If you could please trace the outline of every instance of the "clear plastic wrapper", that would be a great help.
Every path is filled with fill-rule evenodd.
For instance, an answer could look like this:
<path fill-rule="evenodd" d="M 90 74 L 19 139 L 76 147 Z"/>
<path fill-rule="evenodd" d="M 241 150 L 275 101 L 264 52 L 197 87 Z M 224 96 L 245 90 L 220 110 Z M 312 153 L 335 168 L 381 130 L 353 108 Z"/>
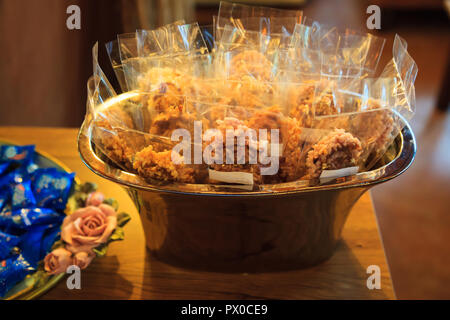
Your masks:
<path fill-rule="evenodd" d="M 139 81 L 131 88 L 148 91 L 153 87 L 158 85 L 164 77 L 164 69 L 168 68 L 175 69 L 187 76 L 189 74 L 195 74 L 199 70 L 192 70 L 204 65 L 204 62 L 208 62 L 208 47 L 203 37 L 203 33 L 197 23 L 189 24 L 180 24 L 181 22 L 176 23 L 165 26 L 155 30 L 139 30 L 136 35 L 137 54 L 130 59 L 139 65 L 140 74 L 137 76 L 133 73 L 136 68 L 130 68 L 130 73 L 125 75 L 128 78 L 132 78 L 131 82 L 137 79 Z M 122 60 L 122 63 L 127 63 Z"/>
<path fill-rule="evenodd" d="M 124 76 L 127 86 L 127 90 L 133 90 L 137 88 L 137 80 L 139 76 L 142 72 L 141 67 L 142 63 L 138 57 L 137 36 L 136 33 L 128 33 L 126 34 L 121 34 L 117 36 L 118 40 L 118 45 L 121 63 Z"/>
<path fill-rule="evenodd" d="M 89 113 L 90 115 L 94 110 L 92 109 L 101 104 L 116 94 L 114 89 L 109 82 L 102 70 L 99 64 L 98 59 L 98 42 L 93 47 L 92 51 L 93 63 L 93 76 L 89 80 L 87 85 L 88 97 L 88 102 L 87 102 Z"/>
<path fill-rule="evenodd" d="M 218 45 L 215 62 L 218 75 L 223 78 L 230 78 L 236 80 L 241 80 L 245 77 L 254 79 L 260 81 L 268 81 L 272 78 L 273 66 L 271 59 L 273 52 L 268 51 L 268 46 L 270 41 L 270 37 L 257 32 L 241 30 L 230 26 L 225 26 L 221 42 Z"/>
<path fill-rule="evenodd" d="M 342 31 L 314 22 L 310 25 L 302 24 L 302 12 L 251 7 L 222 2 L 219 14 L 214 20 L 214 41 L 207 44 L 198 23 L 185 24 L 181 21 L 153 30 L 139 30 L 134 34 L 118 35 L 117 48 L 109 45 L 111 60 L 122 68 L 127 91 L 117 96 L 97 62 L 97 46 L 93 51 L 94 73 L 88 84 L 88 104 L 86 120 L 94 123 L 86 133 L 98 149 L 115 165 L 124 170 L 137 174 L 151 184 L 206 184 L 251 186 L 289 182 L 304 179 L 324 179 L 370 169 L 381 157 L 405 124 L 414 114 L 414 81 L 418 69 L 406 50 L 406 43 L 399 36 L 395 39 L 392 59 L 378 78 L 374 77 L 385 39 L 348 30 Z"/>
<path fill-rule="evenodd" d="M 128 88 L 123 68 L 122 62 L 120 56 L 119 43 L 120 42 L 116 39 L 105 44 L 105 45 L 112 67 L 117 79 L 121 89 L 123 93 L 124 92 L 128 91 Z"/>
<path fill-rule="evenodd" d="M 343 129 L 361 141 L 362 151 L 357 162 L 361 170 L 368 170 L 372 168 L 385 152 L 402 129 L 406 121 L 410 120 L 414 113 L 415 104 L 413 83 L 417 73 L 417 66 L 407 52 L 404 40 L 396 35 L 393 48 L 393 58 L 387 65 L 379 78 L 354 79 L 346 86 L 336 84 L 333 91 L 339 98 L 335 100 L 340 104 L 333 115 L 317 115 L 317 109 L 313 127 L 331 130 L 336 128 Z"/>
<path fill-rule="evenodd" d="M 172 50 L 171 46 L 173 41 L 172 37 L 177 30 L 177 26 L 185 25 L 185 20 L 180 20 L 173 23 L 154 30 L 137 30 L 136 33 L 137 56 L 144 58 L 149 57 L 160 55 L 168 54 Z"/>
<path fill-rule="evenodd" d="M 277 9 L 265 7 L 252 6 L 222 1 L 221 0 L 218 15 L 215 20 L 215 36 L 216 42 L 221 41 L 223 32 L 225 26 L 230 25 L 242 30 L 252 31 L 256 31 L 269 36 L 280 36 L 290 34 L 293 32 L 296 24 L 302 23 L 303 12 L 298 10 L 291 10 Z"/>
<path fill-rule="evenodd" d="M 320 66 L 320 72 L 324 75 L 344 77 L 358 77 L 362 78 L 373 75 L 377 67 L 385 43 L 385 39 L 368 34 L 358 34 L 355 30 L 346 29 L 340 33 L 337 28 L 326 26 L 317 22 L 313 22 L 310 26 L 303 24 L 297 24 L 291 38 L 291 43 L 290 47 L 298 49 L 296 61 L 302 62 L 301 56 L 313 65 Z"/>

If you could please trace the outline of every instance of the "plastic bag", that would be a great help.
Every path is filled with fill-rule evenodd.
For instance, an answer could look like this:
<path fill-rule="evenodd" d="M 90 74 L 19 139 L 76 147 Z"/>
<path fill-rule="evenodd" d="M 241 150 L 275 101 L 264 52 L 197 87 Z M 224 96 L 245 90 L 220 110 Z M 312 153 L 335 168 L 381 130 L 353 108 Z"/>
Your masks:
<path fill-rule="evenodd" d="M 86 120 L 92 123 L 86 133 L 98 149 L 116 166 L 141 177 L 151 184 L 198 184 L 257 187 L 262 184 L 274 184 L 302 180 L 311 180 L 349 174 L 370 169 L 380 158 L 406 123 L 414 114 L 414 83 L 417 67 L 406 50 L 406 43 L 399 36 L 395 39 L 392 58 L 379 77 L 374 77 L 385 39 L 348 30 L 341 31 L 316 22 L 306 25 L 301 12 L 239 5 L 222 2 L 218 16 L 214 18 L 213 44 L 210 31 L 208 45 L 198 24 L 185 24 L 181 21 L 153 30 L 139 30 L 134 34 L 121 35 L 108 48 L 117 74 L 125 79 L 127 91 L 119 96 L 115 93 L 98 65 L 96 45 L 93 50 L 94 74 L 88 85 L 88 104 Z"/>

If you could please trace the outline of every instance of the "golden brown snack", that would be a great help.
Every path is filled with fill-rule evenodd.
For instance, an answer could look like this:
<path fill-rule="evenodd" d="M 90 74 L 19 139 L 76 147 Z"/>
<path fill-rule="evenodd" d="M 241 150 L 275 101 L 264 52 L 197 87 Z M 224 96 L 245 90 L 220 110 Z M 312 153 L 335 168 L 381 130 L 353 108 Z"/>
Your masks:
<path fill-rule="evenodd" d="M 303 151 L 302 130 L 296 119 L 288 118 L 283 121 L 281 131 L 282 129 L 283 145 L 283 152 L 280 161 L 280 170 L 279 175 L 282 181 L 287 182 L 297 180 L 303 175 L 304 169 L 301 165 L 302 153 Z"/>
<path fill-rule="evenodd" d="M 369 103 L 368 111 L 358 114 L 353 122 L 354 131 L 362 142 L 363 143 L 364 153 L 367 158 L 370 155 L 377 157 L 383 153 L 392 141 L 397 133 L 395 129 L 395 123 L 393 113 L 388 109 L 382 109 L 378 103 L 372 100 Z"/>
<path fill-rule="evenodd" d="M 166 67 L 162 68 L 158 67 L 152 67 L 146 74 L 139 79 L 138 85 L 140 91 L 146 92 L 150 92 L 155 91 L 155 87 L 156 87 L 161 83 L 168 82 L 173 83 L 178 86 L 183 77 L 182 73 L 173 68 Z"/>
<path fill-rule="evenodd" d="M 229 74 L 232 79 L 242 79 L 243 76 L 250 76 L 260 81 L 269 81 L 271 77 L 272 64 L 264 55 L 259 52 L 255 50 L 246 50 L 237 54 L 231 59 L 229 67 Z"/>
<path fill-rule="evenodd" d="M 335 103 L 330 83 L 326 81 L 311 82 L 310 80 L 309 84 L 296 87 L 294 86 L 288 89 L 288 101 L 289 115 L 298 120 L 300 125 L 304 127 L 311 127 L 315 118 L 320 116 L 333 115 L 338 113 L 338 109 Z"/>
<path fill-rule="evenodd" d="M 170 82 L 162 82 L 158 84 L 157 89 L 149 98 L 148 103 L 149 112 L 152 113 L 153 111 L 160 112 L 164 112 L 169 111 L 175 109 L 183 109 L 185 102 L 184 94 L 183 89 Z"/>
<path fill-rule="evenodd" d="M 334 102 L 334 99 L 332 93 L 328 92 L 322 92 L 315 100 L 314 106 L 313 107 L 315 116 L 317 117 L 318 116 L 333 115 L 338 113 L 338 110 Z"/>
<path fill-rule="evenodd" d="M 244 122 L 249 118 L 251 114 L 251 109 L 241 106 L 237 106 L 217 104 L 212 104 L 214 105 L 210 105 L 206 111 L 199 115 L 202 119 L 208 121 L 207 128 L 218 128 L 220 123 L 227 118 L 232 118 L 237 119 Z"/>
<path fill-rule="evenodd" d="M 123 110 L 122 105 L 118 105 L 107 109 L 98 114 L 95 120 L 95 125 L 93 135 L 94 142 L 98 145 L 108 158 L 120 166 L 129 170 L 133 169 L 132 163 L 135 152 L 141 149 L 145 144 L 145 136 L 129 130 L 134 128 L 133 121 L 128 113 Z"/>
<path fill-rule="evenodd" d="M 226 105 L 256 108 L 264 107 L 271 104 L 274 98 L 274 89 L 270 83 L 260 81 L 249 75 L 244 75 L 238 80 L 227 81 L 224 85 L 219 88 L 219 91 L 221 96 L 219 103 Z"/>
<path fill-rule="evenodd" d="M 183 113 L 183 109 L 177 109 L 173 108 L 175 109 L 170 109 L 165 112 L 159 114 L 154 117 L 151 122 L 149 133 L 161 136 L 167 137 L 171 137 L 173 131 L 177 129 L 187 129 L 191 134 L 193 136 L 194 121 L 196 120 L 196 116 L 190 113 L 184 112 Z"/>
<path fill-rule="evenodd" d="M 261 129 L 265 129 L 269 130 L 268 133 L 270 133 L 270 129 L 280 129 L 282 124 L 283 116 L 279 107 L 277 106 L 272 106 L 272 107 L 254 111 L 253 115 L 247 122 L 247 126 L 251 128 L 256 130 Z"/>
<path fill-rule="evenodd" d="M 314 107 L 314 113 L 316 117 L 320 116 L 333 115 L 338 113 L 339 109 L 335 102 L 335 98 L 334 95 L 337 91 L 337 86 L 336 82 L 329 80 L 324 79 L 317 81 L 315 91 L 313 109 Z"/>
<path fill-rule="evenodd" d="M 299 166 L 302 153 L 301 128 L 299 125 L 297 120 L 285 116 L 280 112 L 280 108 L 274 105 L 273 107 L 257 111 L 254 114 L 247 123 L 248 127 L 252 128 L 256 130 L 263 129 L 267 129 L 268 142 L 272 142 L 270 135 L 270 129 L 279 129 L 279 142 L 282 146 L 282 150 L 279 159 L 279 173 L 275 176 L 265 176 L 263 177 L 266 182 L 274 183 L 275 181 L 284 182 L 296 180 L 301 176 L 302 168 Z"/>
<path fill-rule="evenodd" d="M 104 154 L 116 164 L 120 167 L 132 170 L 132 160 L 134 152 L 126 143 L 124 139 L 118 134 L 113 130 L 107 129 L 105 125 L 102 125 L 94 129 L 93 133 L 96 137 L 93 142 L 101 149 Z"/>
<path fill-rule="evenodd" d="M 97 113 L 95 121 L 98 125 L 103 124 L 110 127 L 112 126 L 125 128 L 134 129 L 134 123 L 132 118 L 126 110 L 127 104 L 124 102 L 118 105 L 110 107 Z"/>
<path fill-rule="evenodd" d="M 334 170 L 354 166 L 358 163 L 358 159 L 361 154 L 362 150 L 361 142 L 351 134 L 341 129 L 337 129 L 324 137 L 312 147 L 312 149 L 308 152 L 306 160 L 306 166 L 307 172 L 303 179 L 314 179 L 319 177 L 323 170 Z"/>
<path fill-rule="evenodd" d="M 255 50 L 246 50 L 237 54 L 230 60 L 227 79 L 201 80 L 172 68 L 152 68 L 139 83 L 144 93 L 130 108 L 122 104 L 108 109 L 97 118 L 94 140 L 113 161 L 130 171 L 136 170 L 148 179 L 167 181 L 196 182 L 197 166 L 178 166 L 169 163 L 172 145 L 170 138 L 175 129 L 187 129 L 194 136 L 194 120 L 202 121 L 204 131 L 211 128 L 220 129 L 225 139 L 227 129 L 239 130 L 254 129 L 259 140 L 259 129 L 267 129 L 267 137 L 264 146 L 272 142 L 270 129 L 278 129 L 280 153 L 278 174 L 262 177 L 259 155 L 261 141 L 250 144 L 247 138 L 245 142 L 245 162 L 238 165 L 237 138 L 234 144 L 233 154 L 234 164 L 227 164 L 225 140 L 221 146 L 224 151 L 224 164 L 213 164 L 208 167 L 220 171 L 237 171 L 253 173 L 255 183 L 274 183 L 294 181 L 302 177 L 309 179 L 318 177 L 324 168 L 333 169 L 359 164 L 382 154 L 392 140 L 395 133 L 395 118 L 390 110 L 382 109 L 376 101 L 370 101 L 366 112 L 342 114 L 346 109 L 335 104 L 336 82 L 329 80 L 310 80 L 299 83 L 275 83 L 271 77 L 272 63 L 262 54 Z M 319 141 L 313 136 L 325 130 L 335 130 L 308 149 L 305 134 L 309 131 L 313 132 L 307 141 Z M 258 164 L 249 164 L 249 153 L 258 152 Z M 362 111 L 354 105 L 344 105 L 353 111 Z M 134 155 L 139 151 L 139 159 Z M 203 151 L 207 144 L 203 142 Z M 274 102 L 284 107 L 275 106 Z"/>
<path fill-rule="evenodd" d="M 133 168 L 137 171 L 139 175 L 152 182 L 155 180 L 167 183 L 172 182 L 195 183 L 195 174 L 194 170 L 186 165 L 181 163 L 182 157 L 180 155 L 180 164 L 177 164 L 172 161 L 172 150 L 158 152 L 154 150 L 153 146 L 148 146 L 136 154 L 134 159 Z"/>
<path fill-rule="evenodd" d="M 291 86 L 288 90 L 288 98 L 287 103 L 289 111 L 288 114 L 297 120 L 301 126 L 306 127 L 311 127 L 314 116 L 314 112 L 313 107 L 315 88 L 313 84 L 309 85 L 303 86 Z"/>
<path fill-rule="evenodd" d="M 186 98 L 187 84 L 192 82 L 189 77 L 174 69 L 165 67 L 167 68 L 153 68 L 148 71 L 145 76 L 140 80 L 139 85 L 141 91 L 146 92 L 141 97 L 141 103 L 143 110 L 143 115 L 145 119 L 145 130 L 148 131 L 151 124 L 151 119 L 160 113 L 169 112 L 177 110 L 185 110 Z"/>
<path fill-rule="evenodd" d="M 252 137 L 247 135 L 242 138 L 237 138 L 246 133 L 249 128 L 245 125 L 243 121 L 233 117 L 225 117 L 224 119 L 216 120 L 215 129 L 219 130 L 222 136 L 222 141 L 216 143 L 214 139 L 203 144 L 203 151 L 209 145 L 214 146 L 223 151 L 222 154 L 222 164 L 218 164 L 214 163 L 209 166 L 212 170 L 227 172 L 243 172 L 252 174 L 254 183 L 257 184 L 262 183 L 262 180 L 258 163 L 251 163 L 250 158 L 250 154 L 252 151 L 255 157 L 253 161 L 257 162 L 257 146 L 256 135 L 252 144 Z M 232 144 L 227 144 L 227 133 L 229 138 L 232 138 Z M 239 147 L 243 148 L 244 152 L 238 152 Z M 227 158 L 232 160 L 231 163 L 227 163 Z M 215 181 L 210 180 L 211 183 L 215 183 Z M 215 155 L 213 152 L 212 154 L 213 158 Z"/>

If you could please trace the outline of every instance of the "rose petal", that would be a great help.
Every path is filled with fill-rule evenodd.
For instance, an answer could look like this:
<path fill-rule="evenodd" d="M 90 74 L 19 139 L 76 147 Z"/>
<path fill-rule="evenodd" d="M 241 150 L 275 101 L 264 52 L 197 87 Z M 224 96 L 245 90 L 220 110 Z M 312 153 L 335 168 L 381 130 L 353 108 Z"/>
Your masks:
<path fill-rule="evenodd" d="M 107 220 L 107 226 L 101 237 L 95 242 L 99 243 L 103 243 L 106 242 L 117 225 L 117 217 L 115 216 L 109 216 Z"/>
<path fill-rule="evenodd" d="M 68 243 L 71 252 L 78 252 L 83 251 L 78 247 L 84 247 L 91 248 L 106 242 L 117 225 L 116 211 L 110 206 L 102 203 L 99 207 L 89 206 L 85 208 L 78 209 L 64 220 L 62 230 L 62 237 L 65 242 Z"/>
<path fill-rule="evenodd" d="M 82 218 L 78 218 L 73 222 L 73 226 L 75 227 L 77 233 L 82 234 L 83 234 L 82 228 L 81 226 L 83 221 Z"/>
<path fill-rule="evenodd" d="M 96 254 L 91 251 L 83 251 L 75 254 L 73 259 L 73 263 L 82 269 L 85 269 L 91 262 L 94 259 L 95 255 Z"/>
<path fill-rule="evenodd" d="M 89 229 L 88 232 L 90 233 L 86 234 L 91 237 L 96 237 L 101 236 L 104 232 L 107 226 L 108 225 L 104 224 L 94 229 Z"/>
<path fill-rule="evenodd" d="M 80 208 L 75 211 L 71 214 L 67 216 L 65 220 L 70 222 L 73 221 L 74 221 L 79 218 L 84 216 L 84 215 L 92 210 L 92 208 L 97 208 L 95 207 L 83 207 L 85 208 Z"/>
<path fill-rule="evenodd" d="M 114 208 L 109 205 L 105 204 L 101 204 L 98 208 L 107 216 L 116 216 L 117 214 L 117 213 Z"/>
<path fill-rule="evenodd" d="M 98 226 L 103 225 L 106 221 L 106 216 L 104 215 L 96 215 L 94 216 L 86 217 L 84 220 L 84 224 L 93 223 L 94 223 Z"/>
<path fill-rule="evenodd" d="M 50 253 L 44 258 L 44 269 L 50 274 L 58 274 L 66 271 L 67 267 L 71 265 L 72 261 L 72 253 L 64 248 L 59 248 L 54 250 Z"/>
<path fill-rule="evenodd" d="M 76 234 L 74 235 L 72 235 L 72 239 L 79 243 L 81 245 L 94 244 L 98 237 L 94 236 L 94 237 L 85 236 Z"/>
<path fill-rule="evenodd" d="M 69 224 L 65 226 L 64 225 L 62 226 L 61 237 L 66 243 L 72 243 L 72 235 L 76 232 L 73 224 Z"/>

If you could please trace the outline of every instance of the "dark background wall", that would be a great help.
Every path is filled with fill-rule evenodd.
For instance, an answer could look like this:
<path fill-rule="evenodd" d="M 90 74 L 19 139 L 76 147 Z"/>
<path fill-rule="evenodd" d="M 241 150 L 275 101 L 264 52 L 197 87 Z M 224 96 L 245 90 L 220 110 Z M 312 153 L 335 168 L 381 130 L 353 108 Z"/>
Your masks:
<path fill-rule="evenodd" d="M 114 86 L 116 82 L 104 46 L 106 42 L 115 39 L 117 34 L 134 31 L 138 28 L 150 29 L 183 18 L 190 22 L 194 20 L 194 0 L 18 0 L 0 0 L 0 125 L 65 126 L 79 127 L 84 116 L 86 96 L 86 81 L 92 73 L 91 47 L 99 40 L 99 57 L 101 66 Z M 69 5 L 78 5 L 81 10 L 81 30 L 69 30 L 66 26 L 66 20 L 69 16 L 66 11 Z"/>
<path fill-rule="evenodd" d="M 68 126 L 79 126 L 84 116 L 86 96 L 86 82 L 92 72 L 91 48 L 97 39 L 101 47 L 100 54 L 100 62 L 110 78 L 114 80 L 103 45 L 120 33 L 134 31 L 139 25 L 139 19 L 133 16 L 137 11 L 135 1 L 107 0 L 0 0 L 0 125 Z M 69 30 L 66 26 L 66 19 L 70 16 L 66 12 L 67 6 L 77 4 L 81 10 L 81 30 Z"/>

